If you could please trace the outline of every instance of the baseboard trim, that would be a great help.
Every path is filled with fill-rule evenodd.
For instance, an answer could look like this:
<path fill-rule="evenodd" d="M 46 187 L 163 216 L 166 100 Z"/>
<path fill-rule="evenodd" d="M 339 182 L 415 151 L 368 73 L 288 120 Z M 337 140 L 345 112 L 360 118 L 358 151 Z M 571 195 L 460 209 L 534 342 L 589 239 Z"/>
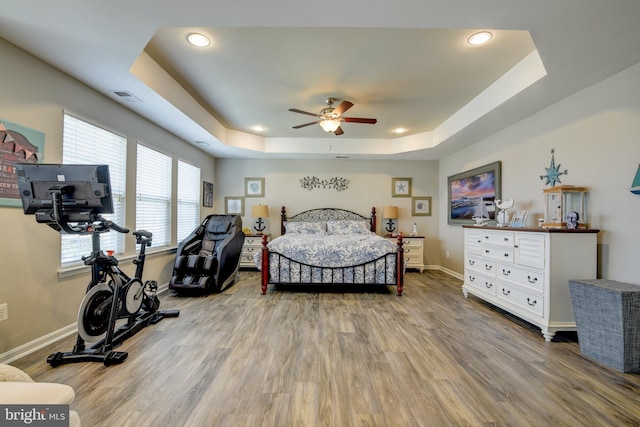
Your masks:
<path fill-rule="evenodd" d="M 0 363 L 8 364 L 12 362 L 27 356 L 39 350 L 44 347 L 54 343 L 77 333 L 77 323 L 73 323 L 22 345 L 4 353 L 0 354 Z M 161 294 L 168 291 L 168 283 L 159 286 L 157 293 Z"/>
<path fill-rule="evenodd" d="M 7 364 L 26 356 L 48 345 L 52 344 L 77 332 L 77 324 L 73 323 L 36 339 L 4 353 L 0 354 L 0 363 L 4 363 Z"/>

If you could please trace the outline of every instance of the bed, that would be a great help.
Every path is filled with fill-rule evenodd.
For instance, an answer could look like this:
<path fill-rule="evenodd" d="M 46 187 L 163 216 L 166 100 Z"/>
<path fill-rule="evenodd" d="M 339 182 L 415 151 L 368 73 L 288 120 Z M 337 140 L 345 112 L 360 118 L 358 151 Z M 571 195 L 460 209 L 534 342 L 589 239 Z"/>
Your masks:
<path fill-rule="evenodd" d="M 375 234 L 376 224 L 376 212 L 374 207 L 369 218 L 348 210 L 332 208 L 321 208 L 309 210 L 288 217 L 284 205 L 281 212 L 281 235 L 268 243 L 266 235 L 262 243 L 262 250 L 254 255 L 254 261 L 261 274 L 261 287 L 263 296 L 269 284 L 350 285 L 396 285 L 398 297 L 402 295 L 404 274 L 403 244 L 401 234 L 396 243 Z"/>

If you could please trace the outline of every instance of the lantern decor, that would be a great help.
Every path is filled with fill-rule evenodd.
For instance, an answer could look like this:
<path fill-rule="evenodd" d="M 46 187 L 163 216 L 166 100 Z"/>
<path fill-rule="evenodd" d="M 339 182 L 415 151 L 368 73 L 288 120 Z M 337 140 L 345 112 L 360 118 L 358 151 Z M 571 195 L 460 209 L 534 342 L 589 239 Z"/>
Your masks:
<path fill-rule="evenodd" d="M 587 210 L 588 194 L 588 190 L 584 187 L 578 187 L 570 185 L 561 185 L 543 189 L 545 200 L 544 222 L 541 227 L 548 228 L 588 228 L 588 214 Z"/>

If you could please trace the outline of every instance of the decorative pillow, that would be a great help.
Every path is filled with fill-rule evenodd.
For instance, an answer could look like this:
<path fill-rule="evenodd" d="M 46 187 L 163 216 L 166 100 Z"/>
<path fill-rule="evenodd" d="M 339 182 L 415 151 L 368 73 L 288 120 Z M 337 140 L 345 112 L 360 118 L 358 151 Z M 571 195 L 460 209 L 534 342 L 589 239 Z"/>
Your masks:
<path fill-rule="evenodd" d="M 367 221 L 353 220 L 333 220 L 331 221 L 327 221 L 327 233 L 335 235 L 363 234 L 371 234 L 370 227 Z"/>
<path fill-rule="evenodd" d="M 326 224 L 323 222 L 303 222 L 285 222 L 285 228 L 287 234 L 303 234 L 322 235 L 326 234 Z"/>

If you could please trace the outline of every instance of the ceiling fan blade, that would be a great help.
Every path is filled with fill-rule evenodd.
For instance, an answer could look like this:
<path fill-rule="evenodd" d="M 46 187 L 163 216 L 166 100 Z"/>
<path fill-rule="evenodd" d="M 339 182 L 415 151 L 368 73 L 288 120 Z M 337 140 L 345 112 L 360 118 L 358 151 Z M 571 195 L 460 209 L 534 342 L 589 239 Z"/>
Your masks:
<path fill-rule="evenodd" d="M 298 129 L 304 127 L 316 124 L 317 122 L 318 121 L 315 121 L 311 122 L 295 126 L 293 126 L 294 129 Z"/>
<path fill-rule="evenodd" d="M 336 135 L 340 135 L 344 134 L 344 133 L 343 129 L 339 126 L 333 133 Z"/>
<path fill-rule="evenodd" d="M 287 111 L 298 113 L 312 116 L 317 117 L 319 117 L 319 115 L 314 113 L 312 113 L 297 109 L 293 108 L 291 109 L 290 109 Z"/>
<path fill-rule="evenodd" d="M 375 124 L 377 123 L 377 119 L 367 118 L 360 118 L 342 117 L 342 119 L 346 122 L 356 123 Z"/>
<path fill-rule="evenodd" d="M 337 115 L 338 116 L 342 115 L 342 114 L 354 105 L 354 104 L 349 101 L 344 100 L 333 110 L 333 114 Z"/>

